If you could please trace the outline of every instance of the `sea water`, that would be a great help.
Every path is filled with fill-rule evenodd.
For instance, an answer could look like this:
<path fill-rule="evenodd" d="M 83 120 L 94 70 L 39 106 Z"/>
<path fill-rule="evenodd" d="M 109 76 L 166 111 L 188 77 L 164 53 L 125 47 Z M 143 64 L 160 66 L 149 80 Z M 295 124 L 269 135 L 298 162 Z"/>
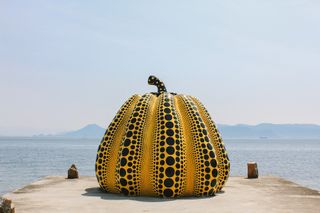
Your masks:
<path fill-rule="evenodd" d="M 75 163 L 78 168 L 80 176 L 83 175 L 95 176 L 94 170 L 96 154 L 100 139 L 75 139 L 41 138 L 11 138 L 0 138 L 0 195 L 21 187 L 42 177 L 50 175 L 67 175 L 67 171 L 71 164 Z M 246 166 L 247 162 L 254 161 L 258 163 L 259 175 L 268 175 L 279 176 L 316 190 L 320 190 L 320 140 L 268 139 L 225 139 L 225 145 L 227 149 L 231 163 L 231 176 L 246 176 L 247 169 Z"/>

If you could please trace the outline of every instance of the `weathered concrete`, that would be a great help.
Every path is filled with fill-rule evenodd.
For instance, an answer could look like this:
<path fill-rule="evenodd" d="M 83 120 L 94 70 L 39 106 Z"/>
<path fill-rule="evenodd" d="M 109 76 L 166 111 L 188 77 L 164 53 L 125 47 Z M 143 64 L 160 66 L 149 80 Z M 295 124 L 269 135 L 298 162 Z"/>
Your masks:
<path fill-rule="evenodd" d="M 285 180 L 275 177 L 262 177 L 258 179 L 246 179 L 242 177 L 231 177 L 227 183 L 223 193 L 219 193 L 215 197 L 205 198 L 195 198 L 167 199 L 143 197 L 128 197 L 120 195 L 105 193 L 99 190 L 95 177 L 82 177 L 79 179 L 66 179 L 63 177 L 48 177 L 13 192 L 3 196 L 13 200 L 17 213 L 30 212 L 43 212 L 47 213 L 54 212 L 67 212 L 71 213 L 99 212 L 172 212 L 251 212 L 320 212 L 320 192 L 306 188 Z"/>

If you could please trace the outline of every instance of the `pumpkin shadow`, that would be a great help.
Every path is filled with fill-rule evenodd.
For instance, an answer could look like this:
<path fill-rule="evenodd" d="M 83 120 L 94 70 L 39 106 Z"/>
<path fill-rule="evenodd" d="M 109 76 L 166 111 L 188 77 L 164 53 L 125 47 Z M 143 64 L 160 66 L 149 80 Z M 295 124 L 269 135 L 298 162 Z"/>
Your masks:
<path fill-rule="evenodd" d="M 91 187 L 93 188 L 88 188 L 84 190 L 87 191 L 83 194 L 81 195 L 86 196 L 100 197 L 101 199 L 110 200 L 132 200 L 144 202 L 164 202 L 171 201 L 174 199 L 166 199 L 154 197 L 135 196 L 137 197 L 131 196 L 127 196 L 122 194 L 118 194 L 110 193 L 106 192 L 99 187 Z"/>
<path fill-rule="evenodd" d="M 101 199 L 108 200 L 131 200 L 143 202 L 168 202 L 178 200 L 184 200 L 203 199 L 210 199 L 214 197 L 182 197 L 173 199 L 167 198 L 156 197 L 136 196 L 127 196 L 122 194 L 118 194 L 110 193 L 106 192 L 99 187 L 93 187 L 89 188 L 86 188 L 85 191 L 87 191 L 81 195 L 86 196 L 100 197 Z"/>

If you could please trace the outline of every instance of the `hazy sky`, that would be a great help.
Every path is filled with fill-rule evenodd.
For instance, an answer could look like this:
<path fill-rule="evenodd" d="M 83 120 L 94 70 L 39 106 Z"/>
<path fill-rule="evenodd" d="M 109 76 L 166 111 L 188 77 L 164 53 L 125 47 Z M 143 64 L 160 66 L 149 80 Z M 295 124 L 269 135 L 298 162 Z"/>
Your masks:
<path fill-rule="evenodd" d="M 205 105 L 217 123 L 232 124 L 242 123 L 255 124 L 264 122 L 281 123 L 320 123 L 320 0 L 280 0 L 258 1 L 254 0 L 198 1 L 75 1 L 11 1 L 0 0 L 0 135 L 26 135 L 42 133 L 52 133 L 79 128 L 90 123 L 106 126 L 126 99 L 134 93 L 143 94 L 157 89 L 147 84 L 147 78 L 151 73 L 164 81 L 169 91 L 188 94 L 198 97 Z"/>

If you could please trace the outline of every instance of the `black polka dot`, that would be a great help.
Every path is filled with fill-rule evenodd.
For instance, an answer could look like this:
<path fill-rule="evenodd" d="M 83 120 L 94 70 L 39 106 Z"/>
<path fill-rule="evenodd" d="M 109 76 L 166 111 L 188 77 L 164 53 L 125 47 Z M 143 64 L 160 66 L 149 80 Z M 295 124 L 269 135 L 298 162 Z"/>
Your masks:
<path fill-rule="evenodd" d="M 212 172 L 212 174 L 215 178 L 218 174 L 218 173 L 217 169 L 213 169 Z"/>
<path fill-rule="evenodd" d="M 165 108 L 164 111 L 166 113 L 170 113 L 172 111 L 168 108 Z"/>
<path fill-rule="evenodd" d="M 215 159 L 212 159 L 210 162 L 210 163 L 212 167 L 216 167 L 217 165 L 217 163 Z"/>
<path fill-rule="evenodd" d="M 166 150 L 167 153 L 171 155 L 174 154 L 174 150 L 175 151 L 173 147 L 172 146 L 168 146 Z"/>
<path fill-rule="evenodd" d="M 127 156 L 129 152 L 129 149 L 125 148 L 122 150 L 122 156 Z"/>
<path fill-rule="evenodd" d="M 124 146 L 129 146 L 131 142 L 130 139 L 126 139 L 124 142 Z"/>
<path fill-rule="evenodd" d="M 172 116 L 170 115 L 165 115 L 165 119 L 167 120 L 171 120 L 172 118 Z"/>
<path fill-rule="evenodd" d="M 173 123 L 172 122 L 168 122 L 165 124 L 167 128 L 172 128 L 173 127 Z"/>
<path fill-rule="evenodd" d="M 121 167 L 119 174 L 120 172 L 120 176 L 124 177 L 126 174 L 126 170 L 122 168 Z"/>
<path fill-rule="evenodd" d="M 172 179 L 168 178 L 164 181 L 164 185 L 167 187 L 169 187 L 173 186 L 174 182 Z"/>
<path fill-rule="evenodd" d="M 166 143 L 169 145 L 174 145 L 174 139 L 172 137 L 168 137 L 166 140 Z"/>
<path fill-rule="evenodd" d="M 174 175 L 174 169 L 171 167 L 167 167 L 169 168 L 166 168 L 165 172 L 166 176 L 171 177 Z"/>
<path fill-rule="evenodd" d="M 126 179 L 122 178 L 120 179 L 120 183 L 122 186 L 126 186 L 127 184 L 127 183 Z"/>
<path fill-rule="evenodd" d="M 121 161 L 121 166 L 125 166 L 127 162 L 126 158 L 122 158 Z"/>
<path fill-rule="evenodd" d="M 214 158 L 215 156 L 214 152 L 212 151 L 210 151 L 209 154 L 211 158 Z"/>
<path fill-rule="evenodd" d="M 172 129 L 168 129 L 166 132 L 167 135 L 169 136 L 173 136 L 174 135 L 174 131 Z"/>
<path fill-rule="evenodd" d="M 173 165 L 175 162 L 174 158 L 170 156 L 168 158 L 167 156 L 166 163 L 169 165 Z"/>
<path fill-rule="evenodd" d="M 165 189 L 164 191 L 164 195 L 167 197 L 171 197 L 173 195 L 173 191 L 170 189 Z"/>
<path fill-rule="evenodd" d="M 133 114 L 134 117 L 136 117 L 140 114 L 136 112 L 136 113 Z M 137 109 L 138 109 L 138 108 L 137 107 Z"/>
<path fill-rule="evenodd" d="M 127 137 L 131 137 L 133 135 L 132 131 L 128 131 L 127 133 Z"/>

